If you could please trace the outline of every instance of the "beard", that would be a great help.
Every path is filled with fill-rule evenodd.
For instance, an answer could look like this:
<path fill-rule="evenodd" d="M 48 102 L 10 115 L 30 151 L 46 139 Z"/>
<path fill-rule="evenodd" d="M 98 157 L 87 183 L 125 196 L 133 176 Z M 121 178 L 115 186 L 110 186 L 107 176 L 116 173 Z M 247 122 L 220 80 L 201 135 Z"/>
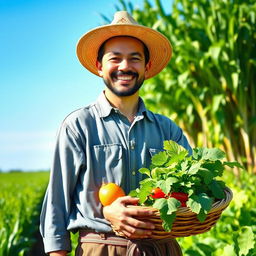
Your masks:
<path fill-rule="evenodd" d="M 117 79 L 117 76 L 120 75 L 133 75 L 135 78 L 135 83 L 132 87 L 125 91 L 120 91 L 116 88 L 113 85 L 113 84 L 110 79 L 103 79 L 104 82 L 108 89 L 117 96 L 122 97 L 126 96 L 130 96 L 134 94 L 139 90 L 143 83 L 145 79 L 144 76 L 139 79 L 138 78 L 138 74 L 134 72 L 128 71 L 129 72 L 115 71 L 111 74 L 111 79 Z"/>

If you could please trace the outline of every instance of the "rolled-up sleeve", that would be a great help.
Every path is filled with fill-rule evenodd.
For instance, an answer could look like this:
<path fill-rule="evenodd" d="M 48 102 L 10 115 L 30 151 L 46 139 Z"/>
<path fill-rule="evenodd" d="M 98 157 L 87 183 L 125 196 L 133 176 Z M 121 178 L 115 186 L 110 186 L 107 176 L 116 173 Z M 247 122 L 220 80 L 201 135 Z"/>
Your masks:
<path fill-rule="evenodd" d="M 81 166 L 83 166 L 85 162 L 85 154 L 83 150 L 81 141 L 69 127 L 64 122 L 59 131 L 55 148 L 53 163 L 51 170 L 50 179 L 43 203 L 40 219 L 40 230 L 43 240 L 46 252 L 61 250 L 71 251 L 71 244 L 69 231 L 67 231 L 67 226 L 69 217 L 71 210 L 71 204 L 72 194 L 76 185 L 77 180 Z"/>

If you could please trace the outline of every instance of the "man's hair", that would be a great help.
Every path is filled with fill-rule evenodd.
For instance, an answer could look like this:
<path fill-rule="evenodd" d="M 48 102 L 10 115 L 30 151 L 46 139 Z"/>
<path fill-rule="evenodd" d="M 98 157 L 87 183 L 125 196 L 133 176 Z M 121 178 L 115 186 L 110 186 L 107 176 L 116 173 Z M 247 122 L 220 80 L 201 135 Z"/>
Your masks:
<path fill-rule="evenodd" d="M 150 57 L 149 51 L 146 45 L 139 39 L 135 37 L 129 36 L 114 36 L 116 37 L 112 37 L 103 42 L 98 51 L 98 54 L 97 59 L 100 63 L 101 62 L 105 51 L 105 44 L 111 39 L 117 37 L 129 37 L 134 38 L 140 41 L 143 45 L 144 51 L 145 63 L 146 65 L 149 61 Z"/>

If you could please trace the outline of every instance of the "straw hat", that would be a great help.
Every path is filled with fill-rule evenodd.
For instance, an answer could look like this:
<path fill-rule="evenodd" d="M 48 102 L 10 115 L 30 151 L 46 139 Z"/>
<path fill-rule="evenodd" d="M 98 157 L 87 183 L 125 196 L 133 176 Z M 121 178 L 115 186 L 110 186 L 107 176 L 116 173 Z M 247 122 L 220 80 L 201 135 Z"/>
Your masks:
<path fill-rule="evenodd" d="M 98 27 L 88 32 L 81 37 L 77 45 L 77 55 L 82 65 L 91 72 L 99 76 L 96 64 L 99 49 L 102 44 L 107 40 L 112 37 L 119 36 L 131 36 L 139 39 L 144 42 L 148 49 L 150 54 L 151 67 L 149 69 L 147 78 L 153 77 L 161 71 L 168 63 L 171 57 L 172 53 L 172 49 L 171 45 L 169 41 L 164 35 L 157 31 L 148 27 L 140 25 L 125 11 L 119 11 L 114 14 L 114 19 L 111 24 L 106 25 Z"/>

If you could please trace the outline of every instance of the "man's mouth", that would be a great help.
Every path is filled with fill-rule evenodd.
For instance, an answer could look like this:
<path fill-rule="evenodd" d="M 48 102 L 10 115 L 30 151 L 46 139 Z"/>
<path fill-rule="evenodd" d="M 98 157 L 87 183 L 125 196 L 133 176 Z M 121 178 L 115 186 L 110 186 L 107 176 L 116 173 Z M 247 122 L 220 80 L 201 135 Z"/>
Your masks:
<path fill-rule="evenodd" d="M 139 76 L 138 75 L 138 74 L 134 72 L 130 71 L 126 72 L 118 71 L 116 71 L 112 73 L 111 77 L 117 80 L 122 81 L 130 81 Z"/>
<path fill-rule="evenodd" d="M 119 76 L 117 76 L 118 81 L 119 80 L 126 81 L 131 81 L 133 78 L 133 76 L 129 76 L 125 75 L 127 76 L 121 75 Z"/>

